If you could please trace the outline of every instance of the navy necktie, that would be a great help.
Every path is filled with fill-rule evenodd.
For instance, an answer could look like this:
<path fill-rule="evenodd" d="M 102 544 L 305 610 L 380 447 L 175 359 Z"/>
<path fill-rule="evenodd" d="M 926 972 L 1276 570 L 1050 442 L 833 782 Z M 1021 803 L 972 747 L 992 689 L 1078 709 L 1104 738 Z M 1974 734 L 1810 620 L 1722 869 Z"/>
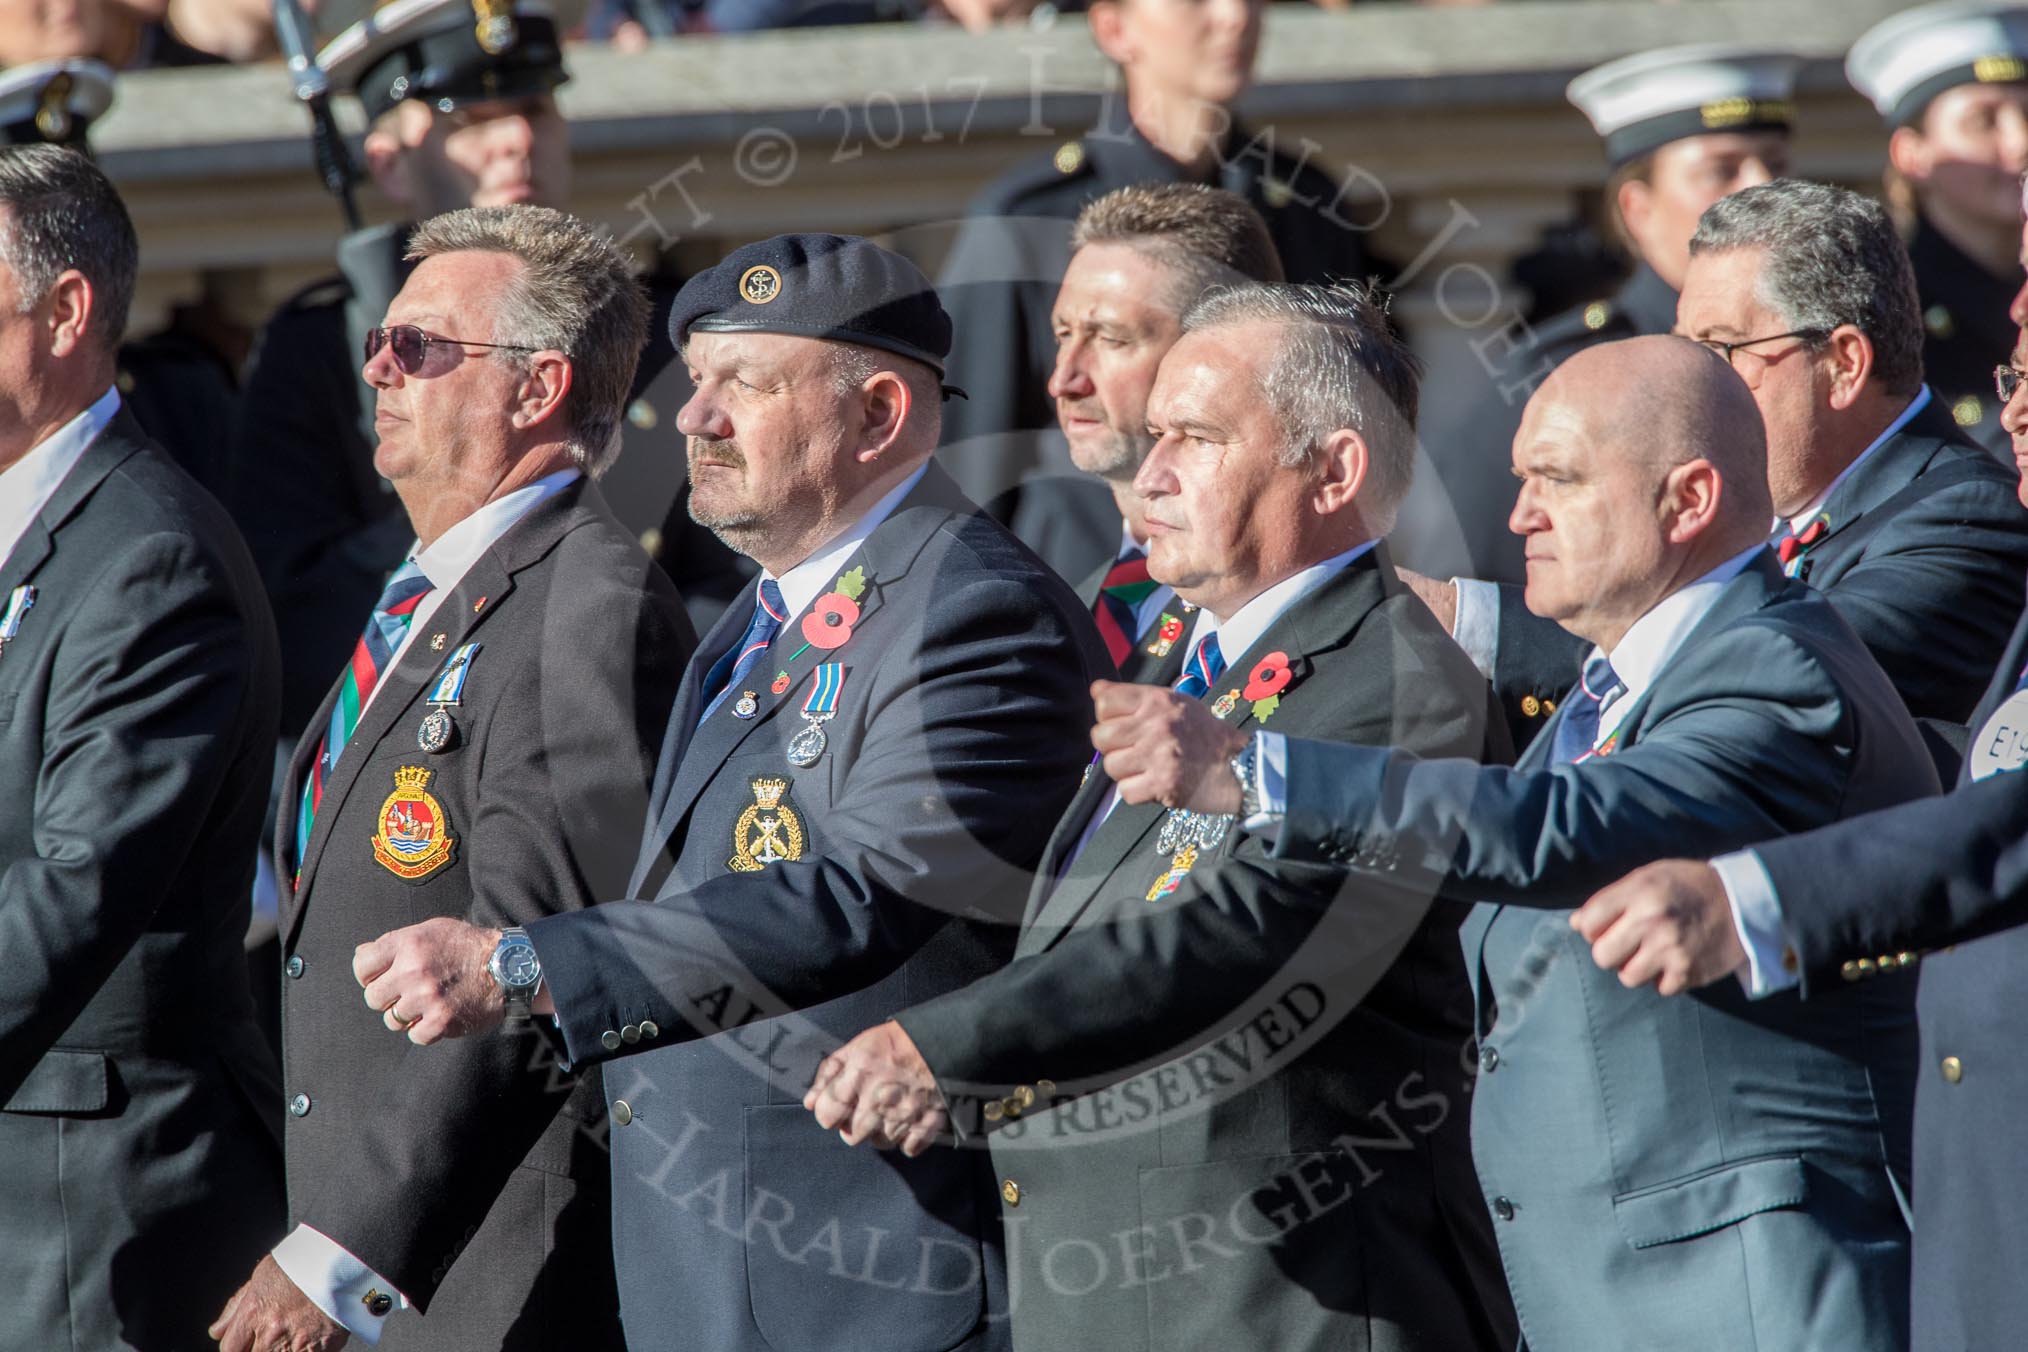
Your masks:
<path fill-rule="evenodd" d="M 1552 746 L 1552 764 L 1578 763 L 1592 755 L 1598 733 L 1603 704 L 1625 689 L 1605 656 L 1599 656 L 1587 662 L 1577 688 L 1566 700 Z"/>
<path fill-rule="evenodd" d="M 1202 699 L 1217 682 L 1225 670 L 1225 660 L 1220 649 L 1217 634 L 1213 631 L 1205 636 L 1185 668 L 1184 674 L 1173 687 L 1175 691 L 1193 699 Z"/>
<path fill-rule="evenodd" d="M 763 578 L 757 589 L 754 613 L 740 641 L 719 658 L 706 676 L 703 687 L 709 701 L 698 721 L 700 726 L 712 714 L 752 668 L 757 665 L 787 619 L 787 609 L 776 581 Z"/>

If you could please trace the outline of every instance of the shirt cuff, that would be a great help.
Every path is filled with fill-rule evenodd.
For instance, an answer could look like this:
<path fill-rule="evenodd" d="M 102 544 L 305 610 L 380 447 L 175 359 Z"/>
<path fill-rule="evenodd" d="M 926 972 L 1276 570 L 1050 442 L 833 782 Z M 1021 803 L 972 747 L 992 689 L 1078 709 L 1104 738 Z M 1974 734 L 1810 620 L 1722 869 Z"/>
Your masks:
<path fill-rule="evenodd" d="M 386 1308 L 410 1308 L 407 1298 L 343 1247 L 310 1226 L 299 1224 L 271 1252 L 278 1267 L 322 1312 L 369 1345 L 378 1344 L 387 1315 L 371 1312 L 379 1296 L 390 1296 L 394 1303 Z"/>
<path fill-rule="evenodd" d="M 1486 679 L 1492 680 L 1498 649 L 1499 589 L 1497 584 L 1471 579 L 1458 578 L 1451 581 L 1456 593 L 1456 609 L 1451 635 Z"/>
<path fill-rule="evenodd" d="M 1757 998 L 1792 988 L 1800 983 L 1794 952 L 1788 941 L 1774 884 L 1756 853 L 1748 849 L 1716 858 L 1710 861 L 1725 890 L 1736 933 L 1748 956 L 1749 972 L 1740 979 L 1748 995 Z"/>
<path fill-rule="evenodd" d="M 1286 810 L 1286 736 L 1277 732 L 1257 731 L 1254 735 L 1254 790 L 1261 809 L 1242 823 L 1245 829 L 1270 844 L 1276 841 Z"/>

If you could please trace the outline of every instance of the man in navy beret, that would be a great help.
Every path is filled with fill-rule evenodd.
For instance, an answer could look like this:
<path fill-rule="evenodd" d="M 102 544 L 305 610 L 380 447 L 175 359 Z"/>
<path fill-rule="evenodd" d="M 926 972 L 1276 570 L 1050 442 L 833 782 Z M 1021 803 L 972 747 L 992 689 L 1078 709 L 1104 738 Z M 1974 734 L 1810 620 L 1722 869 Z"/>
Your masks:
<path fill-rule="evenodd" d="M 1008 1297 L 986 1153 L 938 1149 L 912 1160 L 851 1151 L 799 1107 L 816 1064 L 847 1035 L 917 1000 L 962 986 L 1005 960 L 1048 829 L 1075 793 L 1089 756 L 1090 682 L 1113 669 L 1087 609 L 1042 562 L 965 498 L 931 459 L 940 432 L 951 324 L 933 289 L 913 264 L 860 238 L 798 234 L 749 245 L 683 286 L 669 321 L 697 390 L 678 417 L 688 441 L 692 515 L 762 569 L 754 587 L 702 642 L 676 696 L 627 901 L 505 932 L 436 919 L 362 946 L 354 968 L 374 1009 L 400 999 L 415 1043 L 490 1031 L 512 1005 L 532 1009 L 578 1067 L 630 1056 L 607 1071 L 622 1313 L 631 1346 L 763 1351 L 823 1345 L 914 1352 L 1005 1347 Z"/>

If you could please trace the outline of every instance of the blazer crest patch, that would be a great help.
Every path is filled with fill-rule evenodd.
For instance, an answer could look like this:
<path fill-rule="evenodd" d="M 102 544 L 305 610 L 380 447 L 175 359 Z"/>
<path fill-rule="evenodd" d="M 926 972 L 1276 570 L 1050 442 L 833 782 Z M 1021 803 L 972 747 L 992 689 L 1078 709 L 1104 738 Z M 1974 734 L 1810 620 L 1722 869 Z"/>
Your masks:
<path fill-rule="evenodd" d="M 791 782 L 784 778 L 757 777 L 749 781 L 756 800 L 744 810 L 736 822 L 733 835 L 734 854 L 727 864 L 733 871 L 745 873 L 759 872 L 770 864 L 797 861 L 803 856 L 804 830 L 798 814 L 784 801 Z"/>
<path fill-rule="evenodd" d="M 421 766 L 401 766 L 394 771 L 395 789 L 382 803 L 372 845 L 375 860 L 395 875 L 411 882 L 425 879 L 451 862 L 456 845 L 447 813 L 438 799 L 426 791 L 435 771 Z"/>

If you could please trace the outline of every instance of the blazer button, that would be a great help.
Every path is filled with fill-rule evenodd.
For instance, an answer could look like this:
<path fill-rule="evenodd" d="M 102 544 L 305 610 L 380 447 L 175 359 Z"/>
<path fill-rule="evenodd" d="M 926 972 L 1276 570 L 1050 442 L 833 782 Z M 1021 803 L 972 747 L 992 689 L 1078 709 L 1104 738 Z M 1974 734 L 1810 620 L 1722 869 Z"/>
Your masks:
<path fill-rule="evenodd" d="M 1539 698 L 1532 694 L 1523 697 L 1520 703 L 1521 712 L 1527 717 L 1533 718 L 1541 712 L 1542 704 Z"/>
<path fill-rule="evenodd" d="M 1494 1197 L 1492 1204 L 1492 1208 L 1495 1215 L 1500 1221 L 1510 1221 L 1514 1218 L 1516 1209 L 1513 1203 L 1503 1195 Z"/>
<path fill-rule="evenodd" d="M 616 1030 L 607 1030 L 601 1036 L 602 1046 L 609 1051 L 617 1051 L 622 1044 L 621 1034 Z"/>
<path fill-rule="evenodd" d="M 305 963 L 301 955 L 291 955 L 285 965 L 285 972 L 290 979 L 298 979 L 303 975 L 305 968 Z"/>
<path fill-rule="evenodd" d="M 637 1044 L 641 1036 L 641 1031 L 638 1024 L 627 1024 L 621 1030 L 620 1035 L 623 1042 L 629 1045 Z"/>
<path fill-rule="evenodd" d="M 311 1111 L 312 1101 L 306 1094 L 298 1093 L 291 1098 L 288 1104 L 288 1110 L 291 1115 L 298 1118 L 303 1118 Z"/>
<path fill-rule="evenodd" d="M 623 1099 L 617 1099 L 612 1104 L 610 1115 L 615 1124 L 623 1127 L 631 1123 L 634 1116 L 633 1111 L 627 1101 Z"/>
<path fill-rule="evenodd" d="M 984 1103 L 982 1111 L 984 1120 L 988 1122 L 998 1122 L 1005 1116 L 1005 1104 L 999 1100 L 990 1100 Z"/>
<path fill-rule="evenodd" d="M 1481 1045 L 1479 1059 L 1479 1065 L 1482 1072 L 1490 1073 L 1497 1069 L 1500 1062 L 1500 1056 L 1496 1048 L 1490 1045 Z"/>
<path fill-rule="evenodd" d="M 1959 1058 L 1955 1056 L 1947 1056 L 1942 1059 L 1941 1066 L 1941 1072 L 1945 1081 L 1952 1084 L 1956 1084 L 1960 1082 L 1963 1076 L 1962 1064 Z"/>
<path fill-rule="evenodd" d="M 1004 1180 L 1001 1187 L 1001 1194 L 1004 1202 L 1010 1207 L 1019 1207 L 1022 1195 L 1022 1191 L 1019 1184 L 1014 1180 L 1010 1178 Z"/>
<path fill-rule="evenodd" d="M 1856 963 L 1849 960 L 1841 964 L 1840 971 L 1841 977 L 1848 982 L 1857 980 L 1860 973 Z"/>
<path fill-rule="evenodd" d="M 641 1037 L 645 1039 L 653 1039 L 659 1036 L 659 1026 L 651 1020 L 644 1020 L 638 1026 Z"/>

